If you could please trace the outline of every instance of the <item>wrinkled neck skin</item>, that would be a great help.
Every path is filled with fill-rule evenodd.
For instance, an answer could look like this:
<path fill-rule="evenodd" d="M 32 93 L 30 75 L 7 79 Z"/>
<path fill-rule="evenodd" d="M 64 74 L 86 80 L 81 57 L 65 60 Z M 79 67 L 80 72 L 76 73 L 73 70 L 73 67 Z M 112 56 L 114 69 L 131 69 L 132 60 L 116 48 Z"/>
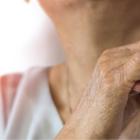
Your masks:
<path fill-rule="evenodd" d="M 140 39 L 140 1 L 136 0 L 87 0 L 87 2 L 80 1 L 82 2 L 78 4 L 76 3 L 68 3 L 64 5 L 60 3 L 60 7 L 57 10 L 57 12 L 54 10 L 52 15 L 50 14 L 56 26 L 57 30 L 59 34 L 66 57 L 66 66 L 68 71 L 69 89 L 70 98 L 72 110 L 75 108 L 79 100 L 82 95 L 84 89 L 91 76 L 93 70 L 98 58 L 104 50 L 109 48 L 116 47 L 137 41 Z"/>

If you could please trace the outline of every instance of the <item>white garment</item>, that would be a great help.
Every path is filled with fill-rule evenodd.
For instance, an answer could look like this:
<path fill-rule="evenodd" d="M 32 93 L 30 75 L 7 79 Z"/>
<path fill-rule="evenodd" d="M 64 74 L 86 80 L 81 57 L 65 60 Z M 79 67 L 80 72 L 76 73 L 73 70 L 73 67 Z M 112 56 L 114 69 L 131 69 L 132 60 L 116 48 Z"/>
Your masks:
<path fill-rule="evenodd" d="M 1 0 L 0 3 L 0 76 L 3 75 L 11 73 L 19 72 L 23 72 L 32 67 L 46 67 L 58 64 L 63 62 L 64 60 L 64 56 L 63 51 L 60 46 L 60 42 L 55 28 L 51 20 L 50 19 L 42 9 L 40 5 L 37 0 L 30 0 L 30 3 L 25 2 L 25 0 Z"/>
<path fill-rule="evenodd" d="M 46 72 L 47 68 L 35 68 L 25 73 L 18 87 L 17 94 L 16 94 L 8 120 L 6 127 L 4 128 L 2 115 L 3 111 L 1 109 L 0 112 L 0 128 L 1 132 L 0 136 L 0 140 L 5 140 L 3 139 L 10 140 L 52 140 L 58 133 L 61 129 L 63 125 L 54 103 L 51 96 L 48 84 Z M 2 104 L 2 102 L 0 102 L 0 107 Z"/>

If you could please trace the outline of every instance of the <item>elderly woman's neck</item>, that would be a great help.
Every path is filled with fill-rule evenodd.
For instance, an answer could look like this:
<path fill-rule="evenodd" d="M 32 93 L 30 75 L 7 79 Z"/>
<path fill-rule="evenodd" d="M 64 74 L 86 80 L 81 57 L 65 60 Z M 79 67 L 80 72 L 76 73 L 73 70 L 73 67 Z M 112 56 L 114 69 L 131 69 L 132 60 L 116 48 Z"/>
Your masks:
<path fill-rule="evenodd" d="M 124 0 L 126 1 L 118 0 L 106 0 L 102 1 L 94 2 L 92 4 L 82 5 L 78 7 L 68 7 L 64 11 L 59 13 L 59 18 L 55 18 L 57 28 L 60 35 L 60 38 L 63 44 L 66 57 L 66 61 L 70 79 L 69 78 L 70 88 L 70 92 L 76 94 L 81 93 L 90 77 L 97 60 L 103 50 L 110 48 L 115 47 L 136 41 L 140 39 L 140 9 L 139 11 L 140 3 L 138 0 Z M 79 99 L 74 97 L 75 103 L 72 103 L 74 107 Z"/>

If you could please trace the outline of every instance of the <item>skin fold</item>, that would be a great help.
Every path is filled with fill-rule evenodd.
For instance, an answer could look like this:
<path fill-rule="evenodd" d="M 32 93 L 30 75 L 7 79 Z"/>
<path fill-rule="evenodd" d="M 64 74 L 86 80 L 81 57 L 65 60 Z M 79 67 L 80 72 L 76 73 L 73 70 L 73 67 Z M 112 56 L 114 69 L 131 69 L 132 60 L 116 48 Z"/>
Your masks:
<path fill-rule="evenodd" d="M 40 4 L 46 13 L 50 16 L 54 23 L 57 31 L 59 35 L 66 58 L 66 62 L 64 64 L 54 67 L 49 70 L 49 77 L 52 95 L 65 125 L 64 127 L 56 139 L 99 139 L 104 139 L 115 138 L 119 139 L 126 138 L 139 138 L 139 125 L 138 121 L 139 111 L 139 96 L 130 96 L 131 90 L 137 80 L 140 80 L 140 43 L 138 42 L 140 38 L 140 14 L 139 9 L 140 5 L 140 1 L 136 0 L 84 0 L 39 0 Z"/>

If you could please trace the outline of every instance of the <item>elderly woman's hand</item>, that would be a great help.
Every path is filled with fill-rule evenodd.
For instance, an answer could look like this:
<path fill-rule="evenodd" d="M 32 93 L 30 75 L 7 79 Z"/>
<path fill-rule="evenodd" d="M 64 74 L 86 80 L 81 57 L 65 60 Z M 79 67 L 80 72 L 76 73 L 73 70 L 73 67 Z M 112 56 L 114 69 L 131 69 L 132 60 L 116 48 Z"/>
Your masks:
<path fill-rule="evenodd" d="M 123 126 L 125 111 L 127 105 L 130 92 L 136 81 L 140 79 L 140 43 L 136 43 L 131 45 L 105 50 L 98 60 L 92 76 L 91 81 L 76 110 L 73 114 L 71 118 L 66 124 L 64 128 L 61 132 L 57 138 L 60 139 L 83 139 L 114 138 L 118 137 L 121 133 Z"/>

